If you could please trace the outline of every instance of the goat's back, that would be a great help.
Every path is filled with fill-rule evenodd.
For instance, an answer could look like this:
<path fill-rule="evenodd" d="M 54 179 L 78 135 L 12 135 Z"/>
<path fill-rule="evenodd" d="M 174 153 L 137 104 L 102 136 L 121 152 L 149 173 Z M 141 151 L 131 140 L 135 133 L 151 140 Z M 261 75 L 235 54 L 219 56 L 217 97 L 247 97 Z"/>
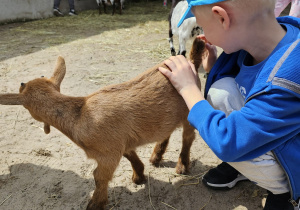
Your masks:
<path fill-rule="evenodd" d="M 135 78 L 127 82 L 106 87 L 87 97 L 86 103 L 82 111 L 84 114 L 82 123 L 88 123 L 84 126 L 90 131 L 87 133 L 98 133 L 101 129 L 101 134 L 105 133 L 109 136 L 109 140 L 114 140 L 123 139 L 127 143 L 126 148 L 129 148 L 156 141 L 163 140 L 169 137 L 176 127 L 180 126 L 182 121 L 187 119 L 188 111 L 187 107 L 183 99 L 169 81 L 158 71 L 158 67 L 163 65 L 163 63 L 152 68 Z M 98 126 L 92 126 L 96 124 Z M 98 138 L 103 138 L 103 136 Z M 130 145 L 133 141 L 134 143 Z"/>

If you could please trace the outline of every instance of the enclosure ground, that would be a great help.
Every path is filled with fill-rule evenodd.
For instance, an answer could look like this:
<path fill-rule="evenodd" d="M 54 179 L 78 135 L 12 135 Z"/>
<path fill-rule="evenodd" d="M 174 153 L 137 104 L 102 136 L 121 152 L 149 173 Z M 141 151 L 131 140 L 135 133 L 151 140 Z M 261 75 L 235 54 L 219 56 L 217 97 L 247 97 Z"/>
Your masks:
<path fill-rule="evenodd" d="M 112 17 L 109 10 L 107 14 L 99 15 L 97 10 L 83 12 L 75 17 L 52 18 L 22 23 L 15 23 L 0 26 L 0 93 L 17 93 L 21 82 L 26 82 L 40 76 L 50 77 L 58 55 L 64 56 L 68 70 L 61 86 L 61 92 L 66 95 L 77 96 L 85 96 L 107 85 L 119 83 L 130 79 L 162 61 L 170 56 L 168 40 L 168 24 L 167 20 L 169 9 L 162 6 L 162 1 L 149 1 L 137 3 L 127 3 L 123 15 L 116 14 Z M 53 127 L 49 135 L 45 135 L 42 129 L 43 125 L 32 118 L 26 109 L 20 106 L 0 106 L 0 209 L 6 210 L 45 209 L 85 209 L 94 189 L 93 172 L 96 165 L 92 160 L 87 159 L 83 151 Z M 216 191 L 206 188 L 201 182 L 201 177 L 206 171 L 220 163 L 219 159 L 214 155 L 198 134 L 191 150 L 191 163 L 190 174 L 186 176 L 175 174 L 175 167 L 181 147 L 181 129 L 177 129 L 173 134 L 162 164 L 157 169 L 148 163 L 154 144 L 142 146 L 136 151 L 145 165 L 146 184 L 140 185 L 133 184 L 131 180 L 132 169 L 130 163 L 126 159 L 122 159 L 109 186 L 109 202 L 107 209 L 131 210 L 136 209 L 173 209 L 184 210 L 247 209 L 252 210 L 261 209 L 261 199 L 265 197 L 266 191 L 249 182 L 243 182 L 230 191 Z M 201 80 L 204 85 L 203 71 L 199 71 Z M 177 38 L 174 45 L 178 46 Z"/>

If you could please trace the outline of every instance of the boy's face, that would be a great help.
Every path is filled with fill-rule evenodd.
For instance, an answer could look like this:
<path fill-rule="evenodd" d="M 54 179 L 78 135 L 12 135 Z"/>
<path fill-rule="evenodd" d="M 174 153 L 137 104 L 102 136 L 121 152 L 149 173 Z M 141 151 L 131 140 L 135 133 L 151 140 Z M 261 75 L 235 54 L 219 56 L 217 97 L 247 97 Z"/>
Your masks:
<path fill-rule="evenodd" d="M 236 51 L 237 50 L 236 41 L 232 35 L 233 31 L 232 30 L 228 30 L 224 28 L 224 24 L 222 22 L 222 18 L 218 13 L 213 11 L 213 9 L 211 5 L 204 5 L 200 6 L 196 6 L 192 7 L 192 12 L 196 18 L 196 21 L 198 25 L 202 27 L 203 30 L 206 38 L 208 42 L 212 44 L 222 48 L 226 53 L 231 53 Z M 236 31 L 235 34 L 239 33 L 240 32 Z"/>
<path fill-rule="evenodd" d="M 202 27 L 203 30 L 205 34 L 206 39 L 211 43 L 217 46 L 222 47 L 218 45 L 219 41 L 218 41 L 220 36 L 219 36 L 217 24 L 213 21 L 215 21 L 212 17 L 211 11 L 210 7 L 206 6 L 196 6 L 192 7 L 192 12 L 196 18 L 196 21 L 199 26 Z"/>

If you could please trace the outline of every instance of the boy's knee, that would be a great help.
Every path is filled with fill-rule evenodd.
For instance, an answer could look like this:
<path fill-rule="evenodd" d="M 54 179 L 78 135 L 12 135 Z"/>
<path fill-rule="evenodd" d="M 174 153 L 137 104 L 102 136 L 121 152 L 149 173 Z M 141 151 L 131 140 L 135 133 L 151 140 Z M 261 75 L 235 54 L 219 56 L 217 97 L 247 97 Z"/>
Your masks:
<path fill-rule="evenodd" d="M 236 110 L 240 110 L 244 105 L 244 99 L 240 93 L 236 85 L 235 79 L 231 77 L 227 77 L 220 79 L 213 83 L 208 92 L 207 99 L 207 100 L 215 109 L 223 111 L 228 116 L 232 111 Z"/>

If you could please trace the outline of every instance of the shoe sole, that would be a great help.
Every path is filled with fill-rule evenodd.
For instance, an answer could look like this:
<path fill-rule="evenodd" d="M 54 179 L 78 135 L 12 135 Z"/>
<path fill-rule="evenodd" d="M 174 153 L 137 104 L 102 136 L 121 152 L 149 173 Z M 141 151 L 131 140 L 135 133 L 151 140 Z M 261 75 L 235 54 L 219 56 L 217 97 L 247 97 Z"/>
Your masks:
<path fill-rule="evenodd" d="M 239 175 L 236 179 L 229 183 L 223 184 L 215 184 L 207 182 L 206 180 L 202 178 L 202 182 L 207 186 L 214 189 L 220 189 L 220 190 L 224 189 L 224 190 L 233 188 L 237 183 L 237 182 L 241 181 L 245 181 L 249 179 L 242 175 Z"/>

